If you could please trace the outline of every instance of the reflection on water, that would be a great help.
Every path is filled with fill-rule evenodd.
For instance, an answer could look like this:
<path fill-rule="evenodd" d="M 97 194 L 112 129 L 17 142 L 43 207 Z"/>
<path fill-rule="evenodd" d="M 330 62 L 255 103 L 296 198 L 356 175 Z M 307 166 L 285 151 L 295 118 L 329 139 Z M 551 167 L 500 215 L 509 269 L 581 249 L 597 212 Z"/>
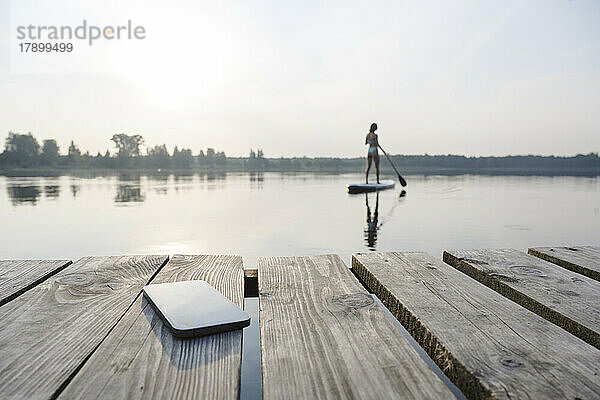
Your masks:
<path fill-rule="evenodd" d="M 79 191 L 80 191 L 81 185 L 76 183 L 73 181 L 74 182 L 70 184 L 70 188 L 71 192 L 73 198 L 76 198 Z"/>
<path fill-rule="evenodd" d="M 119 174 L 117 178 L 118 182 L 116 188 L 116 194 L 113 201 L 119 205 L 125 205 L 128 203 L 137 203 L 144 202 L 146 197 L 141 188 L 141 174 L 138 172 L 128 172 Z"/>
<path fill-rule="evenodd" d="M 184 192 L 188 192 L 193 189 L 195 176 L 193 173 L 188 173 L 184 174 L 180 174 L 174 175 L 174 188 L 176 193 Z"/>
<path fill-rule="evenodd" d="M 35 186 L 31 185 L 23 185 L 15 184 L 17 185 L 8 184 L 7 187 L 8 196 L 10 199 L 13 206 L 23 205 L 25 204 L 36 205 L 41 194 L 42 193 L 40 185 Z"/>
<path fill-rule="evenodd" d="M 168 195 L 169 181 L 170 174 L 166 173 L 157 173 L 147 177 L 152 182 L 151 189 L 155 194 Z"/>
<path fill-rule="evenodd" d="M 249 178 L 251 185 L 250 185 L 252 189 L 263 189 L 264 185 L 264 173 L 262 172 L 250 172 L 249 174 Z"/>
<path fill-rule="evenodd" d="M 56 185 L 48 185 L 44 186 L 44 194 L 46 198 L 52 199 L 56 199 L 59 197 L 60 193 L 60 186 Z"/>
<path fill-rule="evenodd" d="M 134 203 L 141 202 L 145 201 L 145 196 L 142 192 L 140 185 L 123 184 L 119 184 L 117 187 L 117 192 L 113 202 L 120 204 L 125 203 Z"/>
<path fill-rule="evenodd" d="M 8 232 L 0 243 L 0 256 L 8 258 L 73 258 L 93 254 L 161 254 L 178 252 L 194 254 L 241 254 L 247 266 L 255 265 L 258 256 L 304 255 L 337 253 L 349 262 L 351 253 L 368 249 L 380 251 L 425 251 L 441 257 L 442 250 L 456 248 L 525 247 L 539 245 L 555 245 L 600 244 L 600 177 L 486 176 L 411 176 L 407 183 L 411 194 L 405 196 L 398 188 L 365 195 L 346 194 L 346 184 L 363 181 L 363 174 L 267 173 L 167 173 L 158 171 L 152 174 L 131 172 L 125 174 L 47 177 L 0 177 L 0 233 Z"/>
<path fill-rule="evenodd" d="M 146 190 L 151 190 L 154 194 L 168 195 L 170 186 L 177 193 L 191 191 L 201 182 L 217 182 L 224 183 L 227 177 L 227 172 L 196 173 L 188 171 L 174 173 L 156 172 L 144 173 L 136 171 L 129 171 L 102 178 L 109 179 L 115 190 L 113 201 L 116 205 L 122 205 L 142 203 L 146 200 Z M 46 199 L 55 200 L 59 198 L 61 194 L 60 178 L 35 177 L 33 178 L 15 178 L 15 183 L 9 183 L 6 187 L 7 194 L 13 206 L 26 205 L 36 205 L 42 193 Z M 71 178 L 69 187 L 72 198 L 77 198 L 81 193 L 82 188 L 81 179 Z M 263 188 L 264 173 L 249 173 L 248 175 L 253 188 Z M 210 185 L 208 189 L 214 189 L 221 186 Z"/>
<path fill-rule="evenodd" d="M 368 195 L 369 194 L 365 194 L 366 207 L 367 209 L 366 227 L 364 230 L 364 235 L 367 246 L 370 250 L 374 251 L 376 248 L 375 244 L 377 240 L 378 220 L 379 198 L 379 192 L 376 192 L 376 198 L 375 209 L 373 215 L 371 215 L 371 210 L 369 206 Z"/>
<path fill-rule="evenodd" d="M 366 245 L 369 250 L 374 251 L 376 250 L 376 245 L 378 232 L 386 221 L 392 217 L 397 206 L 401 204 L 402 200 L 406 195 L 406 190 L 401 190 L 397 200 L 393 200 L 393 204 L 384 221 L 379 222 L 379 196 L 380 192 L 375 192 L 375 208 L 373 213 L 371 213 L 371 209 L 369 205 L 369 194 L 365 192 L 365 200 L 367 212 L 366 225 L 363 231 Z"/>
<path fill-rule="evenodd" d="M 206 179 L 207 181 L 224 180 L 227 178 L 227 173 L 223 172 L 208 172 L 210 173 L 206 173 L 199 175 L 202 177 Z"/>

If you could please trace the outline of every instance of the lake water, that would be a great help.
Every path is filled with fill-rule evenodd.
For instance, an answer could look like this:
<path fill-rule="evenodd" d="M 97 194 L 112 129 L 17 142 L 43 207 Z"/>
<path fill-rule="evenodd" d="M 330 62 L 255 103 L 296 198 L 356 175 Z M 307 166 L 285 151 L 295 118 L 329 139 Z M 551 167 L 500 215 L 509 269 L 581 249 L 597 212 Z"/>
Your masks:
<path fill-rule="evenodd" d="M 74 260 L 84 255 L 136 254 L 242 254 L 246 266 L 255 266 L 258 256 L 337 253 L 350 265 L 351 253 L 370 250 L 423 250 L 440 258 L 444 248 L 493 248 L 508 247 L 522 249 L 537 245 L 600 245 L 600 177 L 480 176 L 407 176 L 408 186 L 404 193 L 400 187 L 378 193 L 351 195 L 346 193 L 346 184 L 363 181 L 363 174 L 313 174 L 245 173 L 173 175 L 143 175 L 129 174 L 83 178 L 73 176 L 49 177 L 0 177 L 0 258 L 65 258 Z M 258 298 L 245 298 L 245 308 L 252 318 L 252 324 L 244 330 L 241 381 L 241 400 L 262 399 L 260 356 Z M 390 318 L 432 369 L 460 400 L 465 398 L 387 310 Z"/>
<path fill-rule="evenodd" d="M 525 250 L 530 245 L 600 245 L 600 177 L 486 176 L 407 176 L 408 185 L 403 196 L 400 187 L 378 193 L 351 195 L 344 189 L 348 183 L 363 181 L 363 174 L 315 174 L 245 173 L 173 175 L 143 175 L 131 174 L 85 178 L 71 176 L 53 177 L 0 177 L 0 207 L 1 225 L 0 258 L 77 258 L 87 255 L 129 254 L 220 253 L 243 255 L 245 266 L 254 266 L 258 256 L 338 253 L 348 263 L 353 252 L 369 250 L 422 250 L 439 257 L 445 248 L 492 248 L 511 247 Z"/>

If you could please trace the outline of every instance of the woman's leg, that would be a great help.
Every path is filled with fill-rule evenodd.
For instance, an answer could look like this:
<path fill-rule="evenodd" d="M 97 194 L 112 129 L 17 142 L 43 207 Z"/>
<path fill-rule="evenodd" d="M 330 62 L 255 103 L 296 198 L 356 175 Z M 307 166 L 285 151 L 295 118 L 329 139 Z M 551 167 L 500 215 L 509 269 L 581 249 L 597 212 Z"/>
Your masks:
<path fill-rule="evenodd" d="M 368 185 L 368 177 L 371 166 L 372 160 L 371 154 L 368 154 L 367 160 L 366 177 L 366 182 Z"/>
<path fill-rule="evenodd" d="M 380 183 L 379 176 L 379 156 L 378 156 L 374 157 L 374 158 L 376 170 L 377 183 L 379 184 Z"/>

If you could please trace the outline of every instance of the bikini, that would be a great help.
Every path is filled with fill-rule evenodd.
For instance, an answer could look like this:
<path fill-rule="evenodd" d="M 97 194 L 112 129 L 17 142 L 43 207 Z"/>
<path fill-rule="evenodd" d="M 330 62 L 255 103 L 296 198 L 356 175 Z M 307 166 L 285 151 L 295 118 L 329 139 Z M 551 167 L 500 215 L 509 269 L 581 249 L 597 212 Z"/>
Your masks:
<path fill-rule="evenodd" d="M 375 140 L 369 140 L 367 141 L 370 146 L 368 151 L 369 155 L 373 155 L 373 156 L 377 155 L 378 157 L 377 148 L 377 141 Z"/>

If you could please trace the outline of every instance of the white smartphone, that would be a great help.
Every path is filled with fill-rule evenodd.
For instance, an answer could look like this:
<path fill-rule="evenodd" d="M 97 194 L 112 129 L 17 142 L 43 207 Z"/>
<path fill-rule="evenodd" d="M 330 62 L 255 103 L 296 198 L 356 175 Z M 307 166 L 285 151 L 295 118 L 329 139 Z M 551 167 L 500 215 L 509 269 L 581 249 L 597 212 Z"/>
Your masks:
<path fill-rule="evenodd" d="M 250 316 L 205 281 L 199 280 L 146 285 L 143 289 L 144 296 L 153 307 L 165 324 L 175 336 L 184 337 L 200 336 L 228 331 L 247 327 L 250 323 Z"/>

